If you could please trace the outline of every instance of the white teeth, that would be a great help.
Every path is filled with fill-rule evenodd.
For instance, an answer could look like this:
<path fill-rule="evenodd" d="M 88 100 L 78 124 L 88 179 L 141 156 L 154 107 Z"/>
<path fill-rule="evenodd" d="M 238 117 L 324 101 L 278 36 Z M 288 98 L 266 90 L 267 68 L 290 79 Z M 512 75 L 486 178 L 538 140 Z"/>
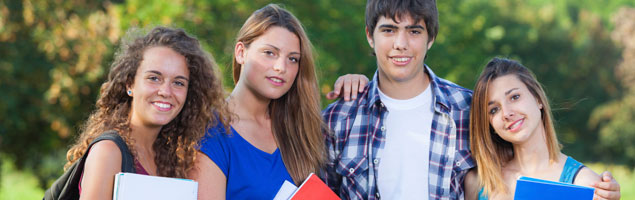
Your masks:
<path fill-rule="evenodd" d="M 277 83 L 279 83 L 284 82 L 280 79 L 276 78 L 270 78 L 271 80 Z"/>
<path fill-rule="evenodd" d="M 171 104 L 167 104 L 155 102 L 156 103 L 152 103 L 155 105 L 161 108 L 165 108 L 163 109 L 168 108 L 172 107 L 169 105 Z"/>
<path fill-rule="evenodd" d="M 521 121 L 517 121 L 516 123 L 512 124 L 513 125 L 509 127 L 508 130 L 511 130 L 516 128 L 520 125 L 523 120 L 519 120 Z"/>
<path fill-rule="evenodd" d="M 409 58 L 405 57 L 402 57 L 398 58 L 393 58 L 395 61 L 400 62 L 405 62 L 409 60 Z"/>

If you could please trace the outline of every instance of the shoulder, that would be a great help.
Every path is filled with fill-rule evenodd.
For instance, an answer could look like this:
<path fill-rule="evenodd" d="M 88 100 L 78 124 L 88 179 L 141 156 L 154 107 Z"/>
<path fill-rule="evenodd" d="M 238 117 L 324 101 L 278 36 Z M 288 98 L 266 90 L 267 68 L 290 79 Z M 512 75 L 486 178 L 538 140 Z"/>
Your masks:
<path fill-rule="evenodd" d="M 575 178 L 574 183 L 574 184 L 579 185 L 591 187 L 594 183 L 602 181 L 601 180 L 601 176 L 596 173 L 589 168 L 585 166 L 583 166 L 580 170 Z"/>
<path fill-rule="evenodd" d="M 111 165 L 116 166 L 120 168 L 122 158 L 121 151 L 115 142 L 110 140 L 103 140 L 93 144 L 89 151 L 87 158 L 86 163 L 93 162 L 101 163 L 105 165 Z"/>
<path fill-rule="evenodd" d="M 211 151 L 216 151 L 220 147 L 224 147 L 226 143 L 230 142 L 232 134 L 231 127 L 225 128 L 223 124 L 218 124 L 218 125 L 208 128 L 200 143 L 199 150 L 207 155 Z"/>
<path fill-rule="evenodd" d="M 341 98 L 334 102 L 328 105 L 322 112 L 322 116 L 324 120 L 327 125 L 332 126 L 330 124 L 355 115 L 357 111 L 361 107 L 367 104 L 368 100 L 368 89 L 361 94 L 359 94 L 359 98 L 355 100 L 350 101 L 346 101 Z"/>
<path fill-rule="evenodd" d="M 450 81 L 443 79 L 439 77 L 434 77 L 434 82 L 436 85 L 437 93 L 436 95 L 440 96 L 446 99 L 447 101 L 453 109 L 464 110 L 469 110 L 470 105 L 472 97 L 472 90 L 465 88 L 454 83 Z"/>
<path fill-rule="evenodd" d="M 476 199 L 478 198 L 478 194 L 481 188 L 479 183 L 477 170 L 474 168 L 470 170 L 469 171 L 465 177 L 464 183 L 465 193 L 465 199 Z"/>
<path fill-rule="evenodd" d="M 94 144 L 90 149 L 87 156 L 84 166 L 84 170 L 83 174 L 86 179 L 82 184 L 88 181 L 92 183 L 103 183 L 104 181 L 108 182 L 115 174 L 121 171 L 122 158 L 120 150 L 116 143 L 110 140 L 103 140 Z"/>

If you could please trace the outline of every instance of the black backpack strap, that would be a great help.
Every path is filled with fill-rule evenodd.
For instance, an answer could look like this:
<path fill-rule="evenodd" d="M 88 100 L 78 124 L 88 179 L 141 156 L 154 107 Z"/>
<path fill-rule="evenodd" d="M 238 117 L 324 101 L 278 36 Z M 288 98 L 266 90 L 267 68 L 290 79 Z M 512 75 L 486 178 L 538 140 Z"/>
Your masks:
<path fill-rule="evenodd" d="M 104 140 L 110 140 L 116 143 L 122 154 L 122 166 L 121 171 L 135 173 L 134 162 L 133 158 L 125 142 L 116 131 L 107 131 L 93 140 L 87 148 L 86 151 L 82 157 L 74 162 L 67 170 L 64 174 L 61 175 L 45 193 L 44 200 L 70 200 L 79 199 L 79 194 L 78 187 L 81 176 L 83 172 L 85 162 L 88 155 L 88 152 L 93 145 L 98 142 Z"/>
<path fill-rule="evenodd" d="M 105 132 L 101 135 L 92 141 L 88 148 L 89 150 L 92 146 L 92 145 L 100 141 L 105 140 L 110 140 L 116 143 L 120 150 L 122 154 L 122 169 L 121 167 L 122 172 L 128 172 L 135 173 L 134 162 L 132 155 L 126 143 L 125 142 L 117 132 L 113 130 L 112 130 Z M 88 154 L 86 153 L 85 152 L 84 157 Z"/>

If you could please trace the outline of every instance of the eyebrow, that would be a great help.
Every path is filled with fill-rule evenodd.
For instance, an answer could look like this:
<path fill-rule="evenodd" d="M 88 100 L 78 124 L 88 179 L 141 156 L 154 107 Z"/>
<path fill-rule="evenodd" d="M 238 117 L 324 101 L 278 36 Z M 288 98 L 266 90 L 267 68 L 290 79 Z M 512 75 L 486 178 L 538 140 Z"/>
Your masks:
<path fill-rule="evenodd" d="M 281 50 L 277 47 L 273 45 L 269 44 L 264 44 L 270 47 L 276 49 L 274 50 L 279 51 Z M 298 52 L 292 52 L 288 54 L 292 55 L 290 54 L 295 54 L 302 55 Z"/>
<path fill-rule="evenodd" d="M 505 96 L 506 96 L 512 92 L 512 91 L 520 89 L 518 88 L 513 88 L 511 89 L 506 92 L 505 91 Z"/>
<path fill-rule="evenodd" d="M 413 25 L 409 25 L 404 28 L 409 29 L 420 29 L 424 30 L 426 29 L 422 26 L 417 24 Z M 383 24 L 378 27 L 379 28 L 389 28 L 398 29 L 398 26 L 390 24 Z"/>
<path fill-rule="evenodd" d="M 506 97 L 508 95 L 515 90 L 517 90 L 520 88 L 513 88 L 509 90 L 504 93 Z M 488 106 L 494 104 L 494 101 L 489 101 L 488 104 Z"/>
<path fill-rule="evenodd" d="M 158 75 L 162 75 L 162 73 L 158 71 L 154 70 L 148 70 L 150 71 L 146 71 L 146 73 L 153 73 Z M 184 76 L 179 75 L 174 78 L 176 79 L 182 79 L 189 82 L 189 79 Z"/>

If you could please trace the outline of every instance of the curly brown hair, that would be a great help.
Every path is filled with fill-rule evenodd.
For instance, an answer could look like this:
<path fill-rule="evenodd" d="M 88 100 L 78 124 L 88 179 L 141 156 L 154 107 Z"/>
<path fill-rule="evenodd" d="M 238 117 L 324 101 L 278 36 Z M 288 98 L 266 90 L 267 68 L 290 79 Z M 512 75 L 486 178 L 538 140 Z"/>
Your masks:
<path fill-rule="evenodd" d="M 189 84 L 186 101 L 180 113 L 171 121 L 162 127 L 153 145 L 153 149 L 156 153 L 154 160 L 157 166 L 157 172 L 158 176 L 185 178 L 187 171 L 193 168 L 198 145 L 207 128 L 211 125 L 219 122 L 228 125 L 229 113 L 225 99 L 225 95 L 215 61 L 211 55 L 202 49 L 197 39 L 188 35 L 184 30 L 162 27 L 155 27 L 146 35 L 138 36 L 141 31 L 137 28 L 130 29 L 122 40 L 121 48 L 115 55 L 115 59 L 111 66 L 107 81 L 102 84 L 100 94 L 96 104 L 96 109 L 82 127 L 81 132 L 76 142 L 67 153 L 67 162 L 65 168 L 81 157 L 92 140 L 107 130 L 116 130 L 124 139 L 136 157 L 133 142 L 130 136 L 131 131 L 129 114 L 131 109 L 132 98 L 126 94 L 126 88 L 133 84 L 137 69 L 143 59 L 143 54 L 146 49 L 159 46 L 167 47 L 184 56 L 190 73 Z"/>

